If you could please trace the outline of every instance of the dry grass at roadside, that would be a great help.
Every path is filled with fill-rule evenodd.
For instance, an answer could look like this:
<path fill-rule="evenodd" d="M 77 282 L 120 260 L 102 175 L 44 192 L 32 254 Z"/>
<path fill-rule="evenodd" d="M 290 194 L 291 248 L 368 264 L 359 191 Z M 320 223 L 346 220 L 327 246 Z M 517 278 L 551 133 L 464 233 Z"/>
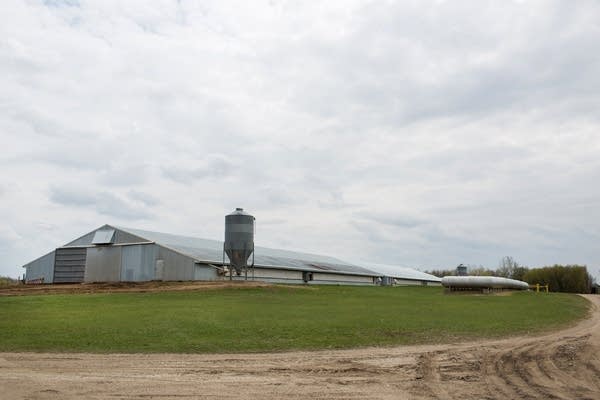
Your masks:
<path fill-rule="evenodd" d="M 0 277 L 0 288 L 12 288 L 17 287 L 22 284 L 19 280 L 7 277 L 1 276 Z"/>

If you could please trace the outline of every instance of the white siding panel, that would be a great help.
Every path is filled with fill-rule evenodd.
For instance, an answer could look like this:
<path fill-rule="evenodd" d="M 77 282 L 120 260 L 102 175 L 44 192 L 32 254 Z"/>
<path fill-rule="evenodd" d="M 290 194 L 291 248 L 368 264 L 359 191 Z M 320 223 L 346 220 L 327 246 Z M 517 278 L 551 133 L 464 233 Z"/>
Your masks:
<path fill-rule="evenodd" d="M 373 277 L 368 276 L 346 275 L 326 273 L 313 273 L 313 283 L 327 283 L 360 284 L 373 284 Z"/>
<path fill-rule="evenodd" d="M 256 268 L 254 272 L 254 279 L 257 280 L 275 283 L 281 283 L 304 284 L 302 271 L 276 269 Z M 373 277 L 325 273 L 313 273 L 313 280 L 306 283 L 311 284 L 325 284 L 358 285 L 373 285 Z M 252 270 L 248 270 L 248 279 L 252 280 Z M 243 275 L 239 277 L 234 276 L 234 280 L 244 280 Z"/>
<path fill-rule="evenodd" d="M 408 280 L 396 279 L 394 282 L 395 285 L 404 286 L 419 286 L 427 284 L 427 285 L 431 283 L 426 281 Z"/>
<path fill-rule="evenodd" d="M 271 278 L 289 280 L 302 280 L 302 272 L 300 271 L 271 269 L 256 268 L 254 271 L 254 278 Z M 249 277 L 253 273 L 249 270 Z"/>

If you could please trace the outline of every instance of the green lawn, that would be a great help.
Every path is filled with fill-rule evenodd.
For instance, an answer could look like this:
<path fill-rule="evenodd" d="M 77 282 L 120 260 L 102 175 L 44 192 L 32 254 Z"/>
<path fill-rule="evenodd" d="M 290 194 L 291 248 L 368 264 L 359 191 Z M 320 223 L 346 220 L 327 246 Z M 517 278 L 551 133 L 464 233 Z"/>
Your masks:
<path fill-rule="evenodd" d="M 460 295 L 444 295 L 442 288 L 402 287 L 326 287 L 296 288 L 274 286 L 258 288 L 241 288 L 180 292 L 19 296 L 0 298 L 0 351 L 149 352 L 248 352 L 297 349 L 345 348 L 359 346 L 435 343 L 483 337 L 496 337 L 537 332 L 566 325 L 584 317 L 588 311 L 588 301 L 578 296 L 566 294 L 517 293 L 508 296 Z"/>

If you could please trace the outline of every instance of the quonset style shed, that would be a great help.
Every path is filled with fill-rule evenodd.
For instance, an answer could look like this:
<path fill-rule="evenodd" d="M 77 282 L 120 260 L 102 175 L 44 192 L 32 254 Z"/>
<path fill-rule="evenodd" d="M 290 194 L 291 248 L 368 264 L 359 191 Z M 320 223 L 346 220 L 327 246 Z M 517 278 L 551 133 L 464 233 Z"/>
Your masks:
<path fill-rule="evenodd" d="M 162 280 L 167 281 L 180 281 L 195 280 L 210 281 L 227 279 L 223 262 L 223 242 L 183 236 L 105 225 L 25 265 L 27 281 L 41 280 L 45 283 L 105 282 Z M 255 247 L 255 257 L 254 280 L 282 283 L 345 284 L 370 285 L 379 283 L 380 273 L 330 257 L 268 248 Z M 413 280 L 419 284 L 439 284 L 439 278 L 426 274 Z M 244 279 L 235 275 L 233 279 Z"/>

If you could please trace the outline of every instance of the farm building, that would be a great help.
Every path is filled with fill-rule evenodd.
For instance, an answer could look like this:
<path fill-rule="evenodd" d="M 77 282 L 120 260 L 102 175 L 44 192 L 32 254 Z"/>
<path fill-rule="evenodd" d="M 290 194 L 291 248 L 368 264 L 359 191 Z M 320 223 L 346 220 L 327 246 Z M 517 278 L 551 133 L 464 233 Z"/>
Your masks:
<path fill-rule="evenodd" d="M 387 264 L 372 263 L 368 262 L 367 264 L 369 269 L 375 271 L 381 278 L 383 285 L 421 285 L 425 283 L 432 286 L 436 285 L 441 286 L 441 279 L 430 274 L 411 268 L 405 266 L 385 265 Z"/>
<path fill-rule="evenodd" d="M 223 242 L 177 235 L 104 225 L 23 266 L 26 270 L 26 280 L 30 282 L 59 283 L 141 281 L 161 280 L 168 281 L 186 281 L 191 280 L 212 281 L 230 279 L 230 271 L 227 258 L 223 258 Z M 396 284 L 440 285 L 440 278 L 407 268 L 384 274 L 365 266 L 354 265 L 331 257 L 260 247 L 255 247 L 255 266 L 248 271 L 248 279 L 279 283 L 336 284 L 369 285 L 380 284 L 385 277 L 394 277 Z M 245 277 L 233 274 L 232 279 L 239 280 Z"/>

